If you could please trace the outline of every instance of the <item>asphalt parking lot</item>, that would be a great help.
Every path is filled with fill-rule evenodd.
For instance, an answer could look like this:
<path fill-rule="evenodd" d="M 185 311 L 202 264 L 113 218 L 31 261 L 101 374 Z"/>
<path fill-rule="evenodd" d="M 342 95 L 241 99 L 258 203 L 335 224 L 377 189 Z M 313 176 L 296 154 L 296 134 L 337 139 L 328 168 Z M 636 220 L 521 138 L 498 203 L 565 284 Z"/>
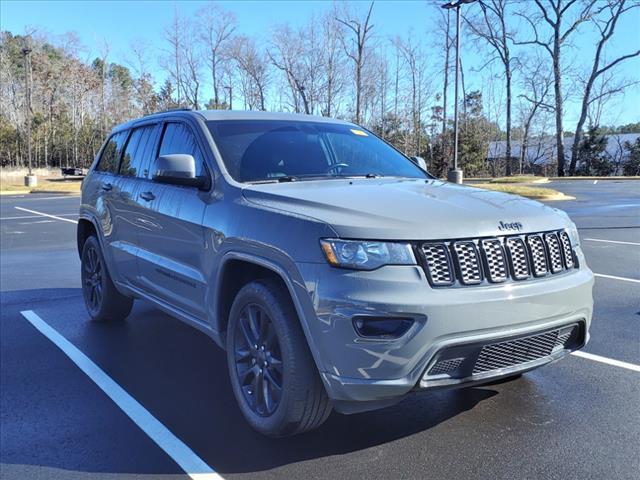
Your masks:
<path fill-rule="evenodd" d="M 228 381 L 224 355 L 208 337 L 139 301 L 125 323 L 105 325 L 88 322 L 81 296 L 75 230 L 79 198 L 47 195 L 3 196 L 0 200 L 1 413 L 0 452 L 2 478 L 190 478 L 233 478 L 524 478 L 637 479 L 640 466 L 640 181 L 564 181 L 549 185 L 577 199 L 552 204 L 567 211 L 578 225 L 588 264 L 596 274 L 594 317 L 587 357 L 575 355 L 534 371 L 513 382 L 459 390 L 416 393 L 395 407 L 347 417 L 334 413 L 320 429 L 294 438 L 273 440 L 259 436 L 248 427 L 235 404 Z M 42 334 L 21 312 L 30 311 L 97 366 L 149 415 L 131 418 L 46 335 Z M 170 452 L 154 443 L 153 419 L 176 439 L 183 449 Z M 201 469 L 185 473 L 185 465 Z"/>

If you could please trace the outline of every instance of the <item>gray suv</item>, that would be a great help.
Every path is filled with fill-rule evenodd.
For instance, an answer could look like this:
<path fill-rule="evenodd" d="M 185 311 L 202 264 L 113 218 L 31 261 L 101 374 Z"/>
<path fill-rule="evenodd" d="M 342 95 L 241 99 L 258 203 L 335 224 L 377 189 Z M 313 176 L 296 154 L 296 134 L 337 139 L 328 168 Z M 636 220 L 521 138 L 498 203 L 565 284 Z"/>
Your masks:
<path fill-rule="evenodd" d="M 576 227 L 564 212 L 520 197 L 447 183 L 434 178 L 414 162 L 364 128 L 348 122 L 302 115 L 226 111 L 170 111 L 145 117 L 116 127 L 105 143 L 83 183 L 77 242 L 82 261 L 83 294 L 90 317 L 98 321 L 122 320 L 129 314 L 134 299 L 142 299 L 207 334 L 226 351 L 232 388 L 243 415 L 255 430 L 271 436 L 293 435 L 320 426 L 331 412 L 354 413 L 393 405 L 411 392 L 432 388 L 467 386 L 508 378 L 556 360 L 586 345 L 591 318 L 593 277 L 580 248 Z"/>

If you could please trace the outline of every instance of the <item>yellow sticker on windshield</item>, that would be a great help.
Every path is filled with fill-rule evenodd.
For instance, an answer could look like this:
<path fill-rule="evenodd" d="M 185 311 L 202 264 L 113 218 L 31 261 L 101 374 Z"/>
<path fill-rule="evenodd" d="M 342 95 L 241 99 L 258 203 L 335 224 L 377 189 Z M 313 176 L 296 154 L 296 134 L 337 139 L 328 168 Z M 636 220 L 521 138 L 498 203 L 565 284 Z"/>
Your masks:
<path fill-rule="evenodd" d="M 351 132 L 356 135 L 363 136 L 367 137 L 368 135 L 367 133 L 361 130 L 355 129 L 350 129 Z"/>

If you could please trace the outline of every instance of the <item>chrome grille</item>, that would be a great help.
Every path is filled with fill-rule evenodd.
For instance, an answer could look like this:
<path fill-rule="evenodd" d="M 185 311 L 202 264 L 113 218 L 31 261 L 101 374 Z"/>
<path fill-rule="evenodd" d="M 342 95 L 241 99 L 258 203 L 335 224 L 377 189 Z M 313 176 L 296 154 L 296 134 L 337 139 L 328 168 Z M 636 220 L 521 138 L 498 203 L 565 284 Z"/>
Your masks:
<path fill-rule="evenodd" d="M 460 274 L 460 282 L 466 285 L 477 284 L 481 282 L 482 280 L 481 266 L 475 244 L 472 242 L 455 242 L 453 245 L 457 260 Z"/>
<path fill-rule="evenodd" d="M 465 358 L 454 358 L 451 359 L 439 361 L 432 367 L 430 369 L 428 375 L 437 375 L 446 374 L 455 371 L 460 365 Z"/>
<path fill-rule="evenodd" d="M 562 257 L 560 243 L 556 234 L 554 233 L 545 233 L 544 236 L 545 243 L 547 247 L 547 251 L 549 256 L 549 261 L 550 269 L 552 273 L 556 273 L 562 271 L 564 267 Z"/>
<path fill-rule="evenodd" d="M 530 277 L 530 270 L 527 252 L 524 242 L 520 237 L 511 237 L 506 239 L 506 244 L 510 259 L 513 277 L 517 280 L 522 280 Z"/>
<path fill-rule="evenodd" d="M 538 277 L 546 275 L 548 271 L 548 264 L 543 239 L 538 235 L 531 235 L 527 237 L 527 241 L 531 254 L 534 275 Z"/>
<path fill-rule="evenodd" d="M 481 243 L 486 269 L 487 275 L 490 281 L 497 283 L 502 282 L 507 280 L 507 267 L 504 250 L 501 243 L 498 239 L 483 239 Z"/>
<path fill-rule="evenodd" d="M 477 374 L 485 372 L 514 366 L 536 360 L 550 355 L 556 347 L 564 347 L 574 330 L 579 327 L 575 324 L 573 327 L 560 329 L 517 339 L 483 346 L 477 359 L 473 370 L 473 374 Z"/>
<path fill-rule="evenodd" d="M 536 277 L 559 274 L 577 267 L 568 234 L 564 231 L 534 233 L 534 234 L 452 241 L 426 242 L 419 244 L 418 253 L 430 284 L 435 287 L 466 286 L 490 283 L 500 283 L 510 281 L 521 281 Z"/>
<path fill-rule="evenodd" d="M 422 249 L 427 267 L 427 271 L 430 277 L 431 283 L 435 286 L 452 285 L 454 280 L 447 247 L 443 244 L 437 244 L 427 243 L 422 246 Z"/>
<path fill-rule="evenodd" d="M 559 235 L 560 241 L 562 245 L 562 249 L 564 262 L 566 268 L 570 269 L 574 267 L 573 253 L 569 236 L 565 231 L 561 231 Z"/>

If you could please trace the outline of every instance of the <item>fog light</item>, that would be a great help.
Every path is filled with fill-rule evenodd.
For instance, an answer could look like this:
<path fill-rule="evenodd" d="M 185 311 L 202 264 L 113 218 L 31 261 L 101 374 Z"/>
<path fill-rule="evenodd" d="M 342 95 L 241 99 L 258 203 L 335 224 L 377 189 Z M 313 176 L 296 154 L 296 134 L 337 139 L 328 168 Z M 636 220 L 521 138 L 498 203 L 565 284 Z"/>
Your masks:
<path fill-rule="evenodd" d="M 356 331 L 360 336 L 368 338 L 389 339 L 398 338 L 407 332 L 414 322 L 414 320 L 409 318 L 385 318 L 365 316 L 353 317 L 353 324 Z"/>

